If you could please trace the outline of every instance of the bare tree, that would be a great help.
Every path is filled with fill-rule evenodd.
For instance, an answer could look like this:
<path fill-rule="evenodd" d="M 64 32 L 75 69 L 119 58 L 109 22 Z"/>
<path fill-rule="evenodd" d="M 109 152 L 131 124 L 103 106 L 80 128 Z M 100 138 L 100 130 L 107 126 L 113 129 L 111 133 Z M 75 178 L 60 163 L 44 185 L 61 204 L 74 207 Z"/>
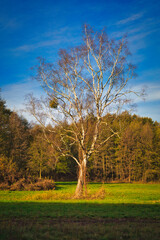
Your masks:
<path fill-rule="evenodd" d="M 60 139 L 63 144 L 61 149 L 56 142 L 52 143 L 62 155 L 70 156 L 77 163 L 79 168 L 78 181 L 75 194 L 75 197 L 80 197 L 85 185 L 87 162 L 91 155 L 101 146 L 117 133 L 111 128 L 109 137 L 103 141 L 99 141 L 99 136 L 102 124 L 107 126 L 107 122 L 103 123 L 103 116 L 108 112 L 116 107 L 120 107 L 125 101 L 127 96 L 131 91 L 126 88 L 128 81 L 134 77 L 134 66 L 128 62 L 129 52 L 127 46 L 127 42 L 125 38 L 118 41 L 110 40 L 105 31 L 95 32 L 90 27 L 85 25 L 83 33 L 83 44 L 68 50 L 60 50 L 58 60 L 55 64 L 48 63 L 43 59 L 39 59 L 39 64 L 36 70 L 36 78 L 40 83 L 47 95 L 46 99 L 42 99 L 38 100 L 30 95 L 28 109 L 45 129 L 45 122 L 48 118 L 56 125 L 63 129 Z M 88 141 L 88 125 L 86 123 L 88 116 L 94 116 L 94 121 L 92 127 L 92 135 Z M 76 145 L 79 153 L 78 156 L 73 155 L 72 151 L 70 150 L 72 145 Z M 70 140 L 69 144 L 65 144 L 65 133 Z M 71 127 L 64 127 L 64 119 Z"/>

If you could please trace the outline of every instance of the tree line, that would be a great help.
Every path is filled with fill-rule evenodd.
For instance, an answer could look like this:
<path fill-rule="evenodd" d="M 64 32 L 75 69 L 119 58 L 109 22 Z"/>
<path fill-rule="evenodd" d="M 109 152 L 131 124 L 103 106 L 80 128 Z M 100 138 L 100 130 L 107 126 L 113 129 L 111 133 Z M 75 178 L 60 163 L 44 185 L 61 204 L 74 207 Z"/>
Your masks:
<path fill-rule="evenodd" d="M 38 124 L 31 126 L 27 120 L 7 108 L 4 100 L 0 99 L 0 182 L 9 184 L 10 185 L 23 178 L 27 179 L 44 178 L 53 179 L 57 181 L 66 180 L 68 181 L 77 179 L 78 169 L 75 161 L 68 155 L 64 155 L 61 151 L 57 151 L 58 148 L 72 153 L 75 158 L 81 157 L 77 144 L 71 142 L 71 131 L 66 131 L 72 128 L 71 124 L 64 121 L 62 127 L 47 125 L 45 130 Z M 101 127 L 99 142 L 101 142 L 110 136 L 110 129 L 117 133 L 96 150 L 90 157 L 87 164 L 87 181 L 98 181 L 111 182 L 109 181 L 129 182 L 144 181 L 142 182 L 156 181 L 160 181 L 160 123 L 154 121 L 150 118 L 131 115 L 126 111 L 118 115 L 112 114 L 106 114 L 103 118 L 104 123 Z M 89 149 L 94 132 L 94 125 L 96 120 L 93 114 L 86 115 L 85 123 L 88 130 L 86 136 Z M 63 136 L 63 142 L 60 140 Z M 105 124 L 107 122 L 107 128 Z"/>

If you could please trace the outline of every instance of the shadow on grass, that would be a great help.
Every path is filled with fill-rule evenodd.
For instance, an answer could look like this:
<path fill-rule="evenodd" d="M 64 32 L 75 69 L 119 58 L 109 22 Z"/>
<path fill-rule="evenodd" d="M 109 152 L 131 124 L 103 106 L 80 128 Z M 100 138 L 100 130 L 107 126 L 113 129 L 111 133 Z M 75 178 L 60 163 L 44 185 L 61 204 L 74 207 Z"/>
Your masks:
<path fill-rule="evenodd" d="M 61 190 L 65 188 L 66 187 L 56 185 L 55 188 L 55 190 Z"/>
<path fill-rule="evenodd" d="M 136 240 L 159 240 L 160 230 L 160 206 L 157 204 L 116 204 L 77 202 L 74 202 L 17 202 L 0 202 L 0 240 L 36 240 L 34 239 L 42 240 L 46 239 L 63 240 L 86 240 L 90 239 L 95 240 L 102 240 L 106 239 L 111 240 L 125 239 Z"/>
<path fill-rule="evenodd" d="M 55 190 L 59 190 L 66 189 L 67 185 L 69 188 L 71 186 L 75 186 L 76 188 L 77 182 L 56 182 Z"/>
<path fill-rule="evenodd" d="M 60 217 L 75 218 L 87 218 L 85 217 L 92 218 L 131 218 L 160 219 L 160 204 L 113 204 L 103 203 L 71 202 L 63 202 L 57 201 L 55 202 L 0 202 L 0 218 L 5 217 L 5 218 L 12 217 L 37 217 L 41 218 L 46 217 L 56 218 Z"/>
<path fill-rule="evenodd" d="M 18 218 L 1 219 L 0 230 L 0 239 L 3 240 L 42 240 L 46 239 L 63 240 L 90 240 L 88 239 L 97 240 L 117 240 L 121 239 L 126 240 L 159 240 L 160 230 L 160 222 L 156 221 L 138 221 L 133 221 L 133 219 L 127 219 L 127 221 L 117 220 L 111 220 L 105 221 L 102 219 L 92 219 L 84 218 L 82 219 L 66 218 L 53 219 L 49 218 L 26 218 L 22 217 Z"/>
<path fill-rule="evenodd" d="M 72 186 L 75 186 L 76 188 L 76 182 L 67 182 L 69 183 L 65 182 L 56 182 L 55 190 L 59 190 L 66 189 L 67 185 L 68 187 Z"/>

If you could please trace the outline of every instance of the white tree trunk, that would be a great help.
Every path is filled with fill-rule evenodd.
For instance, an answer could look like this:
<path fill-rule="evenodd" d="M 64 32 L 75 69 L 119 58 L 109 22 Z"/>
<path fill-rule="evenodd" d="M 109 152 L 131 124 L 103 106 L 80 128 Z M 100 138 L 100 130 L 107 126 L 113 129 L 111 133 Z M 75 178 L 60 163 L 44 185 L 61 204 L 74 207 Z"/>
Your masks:
<path fill-rule="evenodd" d="M 86 159 L 85 157 L 79 167 L 79 171 L 78 182 L 76 188 L 75 194 L 75 198 L 78 198 L 82 196 L 83 195 L 83 191 L 86 184 Z"/>

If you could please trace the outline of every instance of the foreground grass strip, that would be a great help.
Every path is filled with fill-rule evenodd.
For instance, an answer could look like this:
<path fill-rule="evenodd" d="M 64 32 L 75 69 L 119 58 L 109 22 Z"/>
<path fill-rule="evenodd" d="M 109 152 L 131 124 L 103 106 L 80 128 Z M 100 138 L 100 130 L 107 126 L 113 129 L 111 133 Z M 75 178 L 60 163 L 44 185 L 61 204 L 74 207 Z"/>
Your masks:
<path fill-rule="evenodd" d="M 159 240 L 160 232 L 160 221 L 150 219 L 144 220 L 146 219 L 129 218 L 131 219 L 108 219 L 98 218 L 94 219 L 86 218 L 77 219 L 69 218 L 57 218 L 59 219 L 47 218 L 14 218 L 10 219 L 5 219 L 1 221 L 0 228 L 0 240 L 14 240 L 12 239 L 20 240 L 31 240 L 52 239 L 57 240 L 61 239 L 70 240 L 86 240 L 90 239 L 109 240 L 127 239 L 136 240 L 151 240 Z"/>

